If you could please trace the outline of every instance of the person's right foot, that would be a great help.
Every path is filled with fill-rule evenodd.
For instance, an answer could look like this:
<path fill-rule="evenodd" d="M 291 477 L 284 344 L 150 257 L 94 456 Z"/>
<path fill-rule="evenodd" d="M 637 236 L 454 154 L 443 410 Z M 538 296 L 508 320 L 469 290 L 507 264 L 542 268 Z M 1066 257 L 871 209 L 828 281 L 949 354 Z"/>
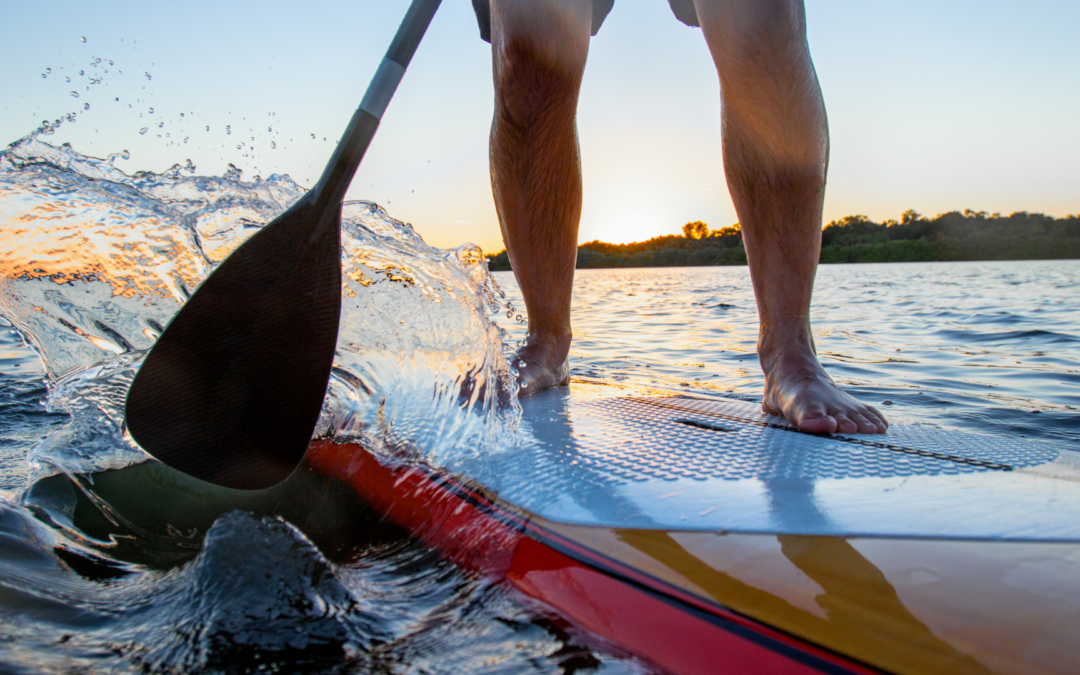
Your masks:
<path fill-rule="evenodd" d="M 568 385 L 570 378 L 568 355 L 571 339 L 570 335 L 553 338 L 547 338 L 532 333 L 526 340 L 525 345 L 516 352 L 514 365 L 518 372 L 519 397 L 524 397 L 549 388 Z"/>

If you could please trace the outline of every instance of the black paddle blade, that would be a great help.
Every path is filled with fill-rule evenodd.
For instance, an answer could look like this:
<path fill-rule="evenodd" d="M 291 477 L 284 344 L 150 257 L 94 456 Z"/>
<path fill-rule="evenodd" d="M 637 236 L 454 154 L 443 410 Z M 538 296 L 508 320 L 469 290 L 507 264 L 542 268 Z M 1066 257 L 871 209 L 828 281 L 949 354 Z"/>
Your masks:
<path fill-rule="evenodd" d="M 126 423 L 137 443 L 161 462 L 197 478 L 233 489 L 262 489 L 277 484 L 291 474 L 303 457 L 322 406 L 335 351 L 341 306 L 340 199 L 319 200 L 315 190 L 240 246 L 209 276 L 169 324 L 139 370 L 126 399 Z"/>

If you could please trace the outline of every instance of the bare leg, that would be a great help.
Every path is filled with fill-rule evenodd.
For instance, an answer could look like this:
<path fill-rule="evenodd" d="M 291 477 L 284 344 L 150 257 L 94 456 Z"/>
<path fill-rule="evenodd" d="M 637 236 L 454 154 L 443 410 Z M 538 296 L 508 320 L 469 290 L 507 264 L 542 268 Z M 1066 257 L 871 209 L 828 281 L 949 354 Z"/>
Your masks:
<path fill-rule="evenodd" d="M 883 415 L 839 389 L 818 361 L 811 332 L 809 309 L 821 242 L 821 222 L 828 157 L 828 130 L 824 104 L 806 41 L 803 0 L 696 0 L 697 13 L 720 77 L 722 106 L 723 154 L 729 190 L 740 218 L 760 319 L 758 354 L 765 376 L 764 411 L 781 415 L 802 430 L 818 433 L 884 433 L 888 427 Z"/>
<path fill-rule="evenodd" d="M 591 0 L 492 0 L 491 5 L 495 112 L 491 131 L 490 158 L 493 193 L 510 262 L 522 291 L 529 319 L 529 335 L 525 346 L 518 353 L 523 395 L 569 382 L 568 352 L 571 340 L 570 308 L 582 198 L 580 158 L 576 129 L 576 107 L 588 49 L 592 10 Z"/>

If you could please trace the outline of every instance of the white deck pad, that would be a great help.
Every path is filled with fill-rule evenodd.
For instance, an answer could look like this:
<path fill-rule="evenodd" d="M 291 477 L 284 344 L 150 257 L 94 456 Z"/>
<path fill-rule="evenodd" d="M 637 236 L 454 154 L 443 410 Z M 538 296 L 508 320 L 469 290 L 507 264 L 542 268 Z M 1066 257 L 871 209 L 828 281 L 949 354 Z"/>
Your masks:
<path fill-rule="evenodd" d="M 1077 452 L 1021 438 L 995 437 L 909 425 L 893 425 L 886 435 L 815 436 L 794 431 L 783 419 L 763 414 L 759 404 L 720 398 L 654 395 L 608 387 L 574 385 L 523 398 L 524 424 L 535 443 L 501 458 L 498 466 L 500 499 L 552 521 L 609 527 L 838 535 L 1057 540 L 1080 540 L 1080 466 Z"/>

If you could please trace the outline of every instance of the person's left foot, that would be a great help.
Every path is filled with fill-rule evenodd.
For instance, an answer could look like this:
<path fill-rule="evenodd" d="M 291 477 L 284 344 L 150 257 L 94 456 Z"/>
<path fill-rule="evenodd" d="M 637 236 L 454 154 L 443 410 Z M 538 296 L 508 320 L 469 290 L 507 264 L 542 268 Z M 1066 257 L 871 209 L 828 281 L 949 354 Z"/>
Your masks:
<path fill-rule="evenodd" d="M 776 349 L 773 353 L 759 355 L 765 376 L 765 394 L 762 407 L 766 413 L 782 416 L 791 424 L 803 431 L 822 434 L 841 433 L 885 433 L 889 427 L 884 415 L 871 406 L 862 403 L 840 389 L 822 367 L 811 346 L 798 341 Z"/>
<path fill-rule="evenodd" d="M 552 387 L 569 385 L 570 376 L 568 357 L 571 335 L 550 338 L 537 334 L 530 334 L 523 347 L 516 352 L 514 365 L 518 372 L 519 397 L 527 396 Z"/>

